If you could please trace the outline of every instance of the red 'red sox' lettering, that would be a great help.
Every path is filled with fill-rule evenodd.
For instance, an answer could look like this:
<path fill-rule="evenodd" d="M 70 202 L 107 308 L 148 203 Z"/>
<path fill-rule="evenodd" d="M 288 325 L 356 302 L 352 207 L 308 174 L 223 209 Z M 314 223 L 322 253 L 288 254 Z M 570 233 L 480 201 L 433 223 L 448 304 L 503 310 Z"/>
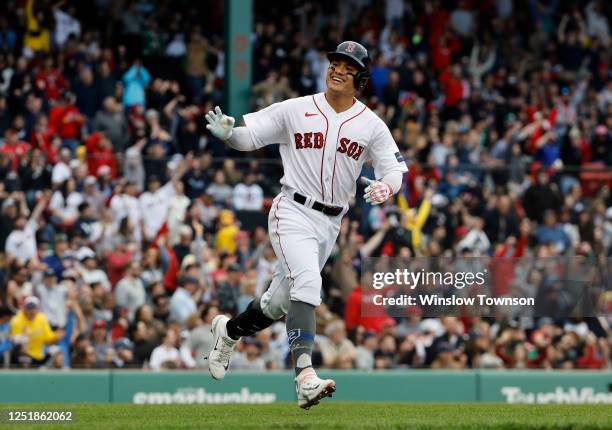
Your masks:
<path fill-rule="evenodd" d="M 323 148 L 324 138 L 323 133 L 319 132 L 308 132 L 304 133 L 294 133 L 294 137 L 295 145 L 296 149 L 301 149 L 310 148 L 319 149 Z"/>
<path fill-rule="evenodd" d="M 358 160 L 364 150 L 364 146 L 360 145 L 356 142 L 352 142 L 347 138 L 340 138 L 340 145 L 337 150 L 340 153 L 346 153 L 346 155 L 356 160 Z"/>

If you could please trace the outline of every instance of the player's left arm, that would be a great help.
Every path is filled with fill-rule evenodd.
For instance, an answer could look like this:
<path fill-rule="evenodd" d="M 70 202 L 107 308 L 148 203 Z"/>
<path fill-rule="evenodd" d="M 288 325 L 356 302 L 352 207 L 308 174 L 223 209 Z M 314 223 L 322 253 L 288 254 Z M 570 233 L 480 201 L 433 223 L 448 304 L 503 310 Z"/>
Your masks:
<path fill-rule="evenodd" d="M 384 123 L 380 121 L 377 126 L 369 148 L 369 153 L 373 163 L 376 177 L 382 179 L 372 180 L 365 180 L 367 187 L 364 194 L 364 199 L 369 203 L 376 205 L 383 203 L 393 195 L 400 191 L 403 180 L 403 174 L 408 171 L 406 164 L 390 132 Z"/>

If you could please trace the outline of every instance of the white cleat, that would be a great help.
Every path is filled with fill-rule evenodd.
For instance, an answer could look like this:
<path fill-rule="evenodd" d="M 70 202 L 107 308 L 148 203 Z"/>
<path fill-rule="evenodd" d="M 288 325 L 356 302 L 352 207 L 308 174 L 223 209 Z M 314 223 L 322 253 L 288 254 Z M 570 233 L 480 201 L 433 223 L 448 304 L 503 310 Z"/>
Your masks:
<path fill-rule="evenodd" d="M 226 315 L 218 315 L 213 319 L 211 331 L 214 338 L 214 346 L 208 357 L 209 363 L 209 371 L 213 378 L 218 380 L 223 379 L 228 369 L 231 356 L 238 341 L 231 338 L 227 335 L 226 325 L 229 319 Z"/>
<path fill-rule="evenodd" d="M 312 374 L 306 376 L 300 380 L 296 379 L 296 389 L 298 402 L 298 406 L 306 410 L 313 406 L 318 404 L 321 399 L 332 396 L 336 389 L 335 381 L 330 379 L 325 379 L 325 380 L 318 378 L 316 374 L 313 371 Z"/>

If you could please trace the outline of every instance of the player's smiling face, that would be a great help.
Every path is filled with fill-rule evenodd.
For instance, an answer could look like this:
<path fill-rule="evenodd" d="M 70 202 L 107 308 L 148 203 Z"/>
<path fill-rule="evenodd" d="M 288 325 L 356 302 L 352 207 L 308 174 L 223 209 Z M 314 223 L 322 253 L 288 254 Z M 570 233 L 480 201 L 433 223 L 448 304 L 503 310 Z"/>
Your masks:
<path fill-rule="evenodd" d="M 328 90 L 347 95 L 352 97 L 355 94 L 354 77 L 359 71 L 357 67 L 349 61 L 341 59 L 334 59 L 329 66 L 326 79 L 326 83 Z"/>

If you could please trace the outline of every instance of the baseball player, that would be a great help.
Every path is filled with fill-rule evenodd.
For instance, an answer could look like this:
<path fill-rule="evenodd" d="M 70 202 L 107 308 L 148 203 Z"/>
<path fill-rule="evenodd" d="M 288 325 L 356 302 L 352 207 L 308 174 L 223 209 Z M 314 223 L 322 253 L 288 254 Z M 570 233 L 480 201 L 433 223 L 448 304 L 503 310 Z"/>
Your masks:
<path fill-rule="evenodd" d="M 220 314 L 213 321 L 214 347 L 209 356 L 209 370 L 214 379 L 222 379 L 226 374 L 234 347 L 242 336 L 251 336 L 287 314 L 287 333 L 296 376 L 295 381 L 299 407 L 307 409 L 336 391 L 335 381 L 319 379 L 310 361 L 315 333 L 315 307 L 321 303 L 321 271 L 338 236 L 342 217 L 347 212 L 349 199 L 356 193 L 356 182 L 365 161 L 372 160 L 377 180 L 368 182 L 364 197 L 367 202 L 375 205 L 380 204 L 399 191 L 407 167 L 389 130 L 383 121 L 354 96 L 364 87 L 369 77 L 369 57 L 366 49 L 360 43 L 345 41 L 327 55 L 330 62 L 326 77 L 326 92 L 288 100 L 272 105 L 258 112 L 244 115 L 244 127 L 234 127 L 235 119 L 223 114 L 219 107 L 207 113 L 208 128 L 213 135 L 239 151 L 250 151 L 278 142 L 284 170 L 281 193 L 274 198 L 268 220 L 269 236 L 279 261 L 268 290 L 250 304 L 245 312 L 231 319 Z"/>

